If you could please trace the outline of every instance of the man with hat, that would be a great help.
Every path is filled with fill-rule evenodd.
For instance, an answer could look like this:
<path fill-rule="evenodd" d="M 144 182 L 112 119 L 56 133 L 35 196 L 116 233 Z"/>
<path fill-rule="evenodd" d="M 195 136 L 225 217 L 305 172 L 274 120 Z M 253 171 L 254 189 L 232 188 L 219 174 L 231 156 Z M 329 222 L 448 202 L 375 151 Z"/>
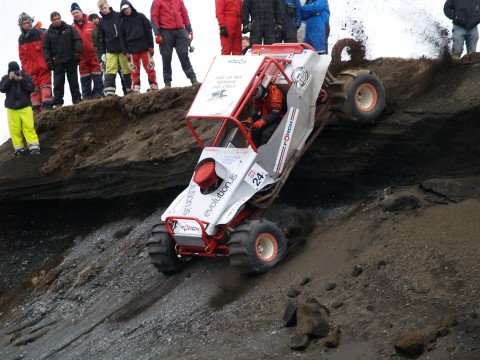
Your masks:
<path fill-rule="evenodd" d="M 154 46 L 152 28 L 150 22 L 143 13 L 139 13 L 128 0 L 122 0 L 120 5 L 121 9 L 120 38 L 123 52 L 129 63 L 132 77 L 132 89 L 136 92 L 140 92 L 140 64 L 142 64 L 148 76 L 148 80 L 150 85 L 150 90 L 158 90 L 158 86 L 156 78 L 155 65 L 153 60 L 154 50 Z"/>
<path fill-rule="evenodd" d="M 52 87 L 51 72 L 48 68 L 42 53 L 42 41 L 45 34 L 44 30 L 32 27 L 34 19 L 24 12 L 19 15 L 18 23 L 21 33 L 18 40 L 19 46 L 19 56 L 23 70 L 33 77 L 35 85 L 35 90 L 31 93 L 32 108 L 35 114 L 42 109 L 53 109 Z"/>
<path fill-rule="evenodd" d="M 103 86 L 102 75 L 100 65 L 95 54 L 92 38 L 92 33 L 95 27 L 93 23 L 88 20 L 88 16 L 84 14 L 78 4 L 75 2 L 71 4 L 71 11 L 74 21 L 72 25 L 82 38 L 82 50 L 79 63 L 80 81 L 82 92 L 82 97 L 84 100 L 99 99 L 103 97 Z"/>
<path fill-rule="evenodd" d="M 3 76 L 0 82 L 0 92 L 6 93 L 5 106 L 7 109 L 7 114 L 9 130 L 12 141 L 15 156 L 17 156 L 25 154 L 23 139 L 25 138 L 30 154 L 35 155 L 40 155 L 40 147 L 38 138 L 34 126 L 34 118 L 32 109 L 31 94 L 35 89 L 34 81 L 31 76 L 21 71 L 17 62 L 13 61 L 8 64 L 8 74 Z"/>

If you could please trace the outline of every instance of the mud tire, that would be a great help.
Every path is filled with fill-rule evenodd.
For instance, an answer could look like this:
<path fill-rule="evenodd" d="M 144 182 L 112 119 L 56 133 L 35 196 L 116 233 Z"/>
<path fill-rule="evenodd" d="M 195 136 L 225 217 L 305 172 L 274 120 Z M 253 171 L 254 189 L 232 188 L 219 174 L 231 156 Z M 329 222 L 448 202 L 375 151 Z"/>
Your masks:
<path fill-rule="evenodd" d="M 147 247 L 150 258 L 150 262 L 155 266 L 158 271 L 166 275 L 171 275 L 179 272 L 185 269 L 188 265 L 188 259 L 183 260 L 179 258 L 175 251 L 175 243 L 169 234 L 164 224 L 156 224 L 153 228 L 147 243 Z"/>
<path fill-rule="evenodd" d="M 358 71 L 348 71 L 340 73 L 330 87 L 330 109 L 341 121 L 353 122 L 360 125 L 369 125 L 374 123 L 383 110 L 385 105 L 385 91 L 383 85 L 378 77 L 373 72 L 366 70 L 360 70 Z"/>
<path fill-rule="evenodd" d="M 274 267 L 286 254 L 287 248 L 287 241 L 283 232 L 276 224 L 266 220 L 262 219 L 258 220 L 247 221 L 239 226 L 232 232 L 230 240 L 227 245 L 228 245 L 230 256 L 230 264 L 238 268 L 244 273 L 262 273 L 267 271 Z"/>
<path fill-rule="evenodd" d="M 339 64 L 346 63 L 350 66 L 357 66 L 365 60 L 365 55 L 366 51 L 364 45 L 360 42 L 351 38 L 345 38 L 337 41 L 333 47 L 331 51 L 332 63 L 337 65 Z M 343 62 L 341 58 L 344 49 L 347 49 L 347 53 L 350 57 L 350 60 Z"/>

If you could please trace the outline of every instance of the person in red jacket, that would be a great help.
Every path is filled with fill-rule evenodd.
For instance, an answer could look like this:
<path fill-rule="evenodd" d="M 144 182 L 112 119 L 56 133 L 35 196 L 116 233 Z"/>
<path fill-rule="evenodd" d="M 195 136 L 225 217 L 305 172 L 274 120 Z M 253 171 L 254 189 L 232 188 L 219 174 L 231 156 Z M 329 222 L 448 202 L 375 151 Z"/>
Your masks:
<path fill-rule="evenodd" d="M 270 83 L 265 87 L 260 83 L 254 93 L 253 98 L 254 112 L 247 121 L 253 123 L 253 127 L 251 136 L 252 140 L 256 147 L 266 144 L 278 126 L 283 117 L 283 113 L 284 97 L 282 93 L 275 84 Z"/>
<path fill-rule="evenodd" d="M 154 0 L 151 7 L 151 20 L 152 26 L 155 36 L 155 42 L 159 44 L 162 57 L 163 69 L 163 75 L 165 87 L 171 87 L 172 75 L 171 60 L 172 62 L 173 49 L 175 48 L 183 70 L 185 74 L 190 80 L 192 85 L 199 84 L 189 58 L 188 51 L 193 38 L 193 32 L 187 10 L 184 4 L 183 0 Z"/>
<path fill-rule="evenodd" d="M 103 97 L 103 84 L 101 68 L 96 56 L 95 53 L 91 35 L 95 25 L 88 20 L 88 16 L 84 14 L 78 4 L 75 2 L 71 4 L 71 11 L 74 21 L 72 25 L 82 38 L 82 49 L 79 66 L 81 88 L 82 90 L 82 97 L 84 100 L 95 99 L 99 99 Z"/>
<path fill-rule="evenodd" d="M 219 26 L 220 31 L 221 51 L 221 55 L 242 55 L 242 34 L 241 30 L 242 24 L 241 14 L 242 4 L 242 0 L 216 0 L 216 16 Z"/>
<path fill-rule="evenodd" d="M 48 68 L 43 55 L 42 46 L 42 42 L 45 32 L 40 29 L 32 27 L 34 19 L 24 12 L 19 15 L 18 23 L 21 31 L 18 42 L 19 57 L 22 65 L 23 71 L 31 75 L 34 80 L 35 88 L 31 95 L 32 108 L 34 113 L 38 113 L 41 109 L 53 109 L 52 85 L 51 72 Z"/>

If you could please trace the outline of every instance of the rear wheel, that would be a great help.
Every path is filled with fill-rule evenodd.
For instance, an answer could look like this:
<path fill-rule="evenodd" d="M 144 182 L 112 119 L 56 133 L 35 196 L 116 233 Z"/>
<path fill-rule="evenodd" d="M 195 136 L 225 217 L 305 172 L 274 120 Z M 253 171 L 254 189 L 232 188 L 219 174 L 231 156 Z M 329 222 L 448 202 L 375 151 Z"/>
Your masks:
<path fill-rule="evenodd" d="M 279 227 L 272 222 L 263 220 L 257 220 L 247 221 L 236 228 L 232 233 L 228 245 L 230 256 L 230 264 L 241 269 L 245 273 L 262 273 L 267 271 L 274 267 L 286 254 L 287 244 L 285 236 Z"/>
<path fill-rule="evenodd" d="M 187 267 L 187 263 L 191 258 L 180 257 L 175 250 L 175 242 L 169 234 L 164 224 L 156 224 L 153 228 L 147 244 L 148 251 L 151 263 L 156 267 L 158 271 L 166 275 L 169 275 L 177 273 Z"/>
<path fill-rule="evenodd" d="M 362 125 L 373 124 L 382 111 L 385 105 L 385 91 L 383 85 L 378 77 L 373 73 L 367 70 L 353 71 L 343 72 L 338 75 L 335 80 L 330 86 L 330 109 L 340 120 L 354 122 Z"/>

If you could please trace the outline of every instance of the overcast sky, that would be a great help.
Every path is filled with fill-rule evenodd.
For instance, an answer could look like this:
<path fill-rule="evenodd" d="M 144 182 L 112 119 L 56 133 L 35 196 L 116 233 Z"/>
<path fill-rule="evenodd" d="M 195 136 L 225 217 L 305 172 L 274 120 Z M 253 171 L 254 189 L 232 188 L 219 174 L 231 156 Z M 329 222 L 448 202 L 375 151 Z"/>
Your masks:
<path fill-rule="evenodd" d="M 331 20 L 331 35 L 329 41 L 330 49 L 337 39 L 351 36 L 352 29 L 358 32 L 363 31 L 363 37 L 367 46 L 367 58 L 387 57 L 417 58 L 423 56 L 434 57 L 438 55 L 437 41 L 440 36 L 440 29 L 445 28 L 450 31 L 451 23 L 443 14 L 443 1 L 430 0 L 330 0 Z M 0 16 L 0 23 L 2 35 L 2 50 L 0 54 L 0 76 L 7 74 L 8 62 L 13 60 L 18 61 L 18 38 L 20 31 L 18 24 L 18 14 L 25 12 L 41 21 L 46 29 L 50 24 L 49 16 L 52 11 L 57 11 L 62 15 L 62 19 L 70 24 L 73 20 L 70 11 L 71 1 L 59 0 L 34 1 L 30 0 L 3 1 Z M 215 0 L 184 0 L 193 27 L 195 52 L 189 56 L 200 83 L 204 79 L 213 57 L 220 53 L 220 46 L 218 34 L 218 27 L 215 17 Z M 3 106 L 6 95 L 0 94 L 0 142 L 2 143 L 9 138 L 6 115 L 6 110 Z M 177 58 L 174 54 L 173 61 L 173 86 L 188 86 L 190 83 L 181 69 Z M 151 0 L 131 0 L 132 5 L 139 11 L 149 16 Z M 96 0 L 77 0 L 84 13 L 97 12 Z M 157 45 L 154 56 L 157 66 L 157 79 L 161 87 L 163 83 L 161 63 L 161 58 Z M 72 104 L 67 83 L 66 81 L 65 105 Z M 118 11 L 121 0 L 110 0 L 108 4 Z M 148 84 L 142 68 L 142 84 Z M 121 88 L 117 85 L 117 94 L 121 94 Z"/>

